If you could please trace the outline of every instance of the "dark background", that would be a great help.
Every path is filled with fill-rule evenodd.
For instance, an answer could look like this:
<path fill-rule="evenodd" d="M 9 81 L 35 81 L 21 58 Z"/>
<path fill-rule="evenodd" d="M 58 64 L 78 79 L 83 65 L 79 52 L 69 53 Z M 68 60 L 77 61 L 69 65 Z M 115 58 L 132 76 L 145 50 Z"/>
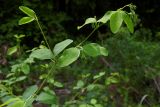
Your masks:
<path fill-rule="evenodd" d="M 20 5 L 24 5 L 29 7 L 34 10 L 37 14 L 40 20 L 43 24 L 43 29 L 46 31 L 47 35 L 57 35 L 53 37 L 56 37 L 61 35 L 61 38 L 65 38 L 69 36 L 67 35 L 78 36 L 81 32 L 85 33 L 88 33 L 88 29 L 79 31 L 76 30 L 77 26 L 83 24 L 85 19 L 89 17 L 102 17 L 106 11 L 111 10 L 115 10 L 127 4 L 132 3 L 137 6 L 136 12 L 138 15 L 140 20 L 140 24 L 136 26 L 138 30 L 139 27 L 142 27 L 150 29 L 153 33 L 153 39 L 156 31 L 157 32 L 158 32 L 160 28 L 160 10 L 159 12 L 160 1 L 158 0 L 104 0 L 31 0 L 33 1 L 25 0 L 0 0 L 0 26 L 0 38 L 1 42 L 6 40 L 10 40 L 13 36 L 14 35 L 18 33 L 25 34 L 30 36 L 35 35 L 35 39 L 39 39 L 38 35 L 38 30 L 35 26 L 35 24 L 31 24 L 22 26 L 22 27 L 17 24 L 18 20 L 23 16 L 25 16 L 24 14 L 20 12 L 18 8 Z M 63 32 L 67 32 L 68 33 L 63 34 L 61 33 Z M 26 40 L 28 41 L 27 37 Z M 59 41 L 61 40 L 56 40 Z"/>

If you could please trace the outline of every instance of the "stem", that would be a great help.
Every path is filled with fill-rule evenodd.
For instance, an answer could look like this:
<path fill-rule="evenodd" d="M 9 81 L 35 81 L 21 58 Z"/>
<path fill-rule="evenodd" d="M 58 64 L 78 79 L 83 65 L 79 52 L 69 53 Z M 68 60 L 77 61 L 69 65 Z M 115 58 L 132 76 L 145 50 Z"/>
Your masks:
<path fill-rule="evenodd" d="M 77 47 L 81 45 L 87 40 L 88 40 L 90 36 L 92 36 L 93 33 L 99 28 L 103 25 L 105 24 L 103 24 L 96 26 L 96 27 L 84 40 L 75 47 Z"/>
<path fill-rule="evenodd" d="M 45 35 L 42 29 L 42 27 L 38 20 L 37 16 L 34 17 L 36 17 L 36 21 L 40 30 L 42 35 L 43 35 L 43 37 L 48 48 L 51 50 L 51 49 Z"/>
<path fill-rule="evenodd" d="M 50 75 L 51 73 L 54 69 L 53 70 L 54 66 L 52 66 L 52 67 L 48 73 L 46 79 L 44 79 L 42 83 L 41 83 L 39 88 L 38 89 L 35 94 L 37 94 L 41 89 Z"/>
<path fill-rule="evenodd" d="M 46 81 L 50 75 L 53 70 L 54 66 L 52 66 L 50 70 L 48 72 L 47 76 L 42 82 L 39 87 L 32 95 L 27 98 L 23 106 L 24 107 L 25 107 L 26 104 L 29 99 L 30 101 L 30 99 L 35 97 L 37 94 L 38 92 L 39 94 L 39 92 L 42 88 L 46 82 Z M 42 29 L 42 27 L 38 20 L 37 16 L 35 16 L 35 19 L 41 32 L 41 34 L 42 34 L 44 39 L 47 46 L 51 51 L 52 53 L 52 51 L 48 42 L 44 33 Z M 55 61 L 51 59 L 52 62 L 56 62 Z"/>
<path fill-rule="evenodd" d="M 86 87 L 82 88 L 80 92 L 76 93 L 76 95 L 71 98 L 71 102 L 72 101 L 77 97 L 80 96 L 82 92 L 83 92 L 87 89 L 87 85 Z M 92 82 L 91 85 L 96 83 L 99 79 L 98 77 L 97 79 Z"/>
<path fill-rule="evenodd" d="M 148 95 L 144 95 L 141 100 L 139 104 L 139 107 L 141 107 L 143 102 L 146 98 Z"/>
<path fill-rule="evenodd" d="M 126 5 L 118 9 L 119 10 L 121 10 L 127 7 L 131 7 L 129 6 L 133 4 L 129 4 L 127 5 Z"/>
<path fill-rule="evenodd" d="M 80 44 L 83 44 L 87 39 L 88 41 L 88 38 L 100 27 L 96 27 L 84 40 L 75 47 L 82 45 Z"/>
<path fill-rule="evenodd" d="M 159 93 L 160 95 L 160 88 L 158 83 L 156 79 L 153 79 L 156 86 Z"/>
<path fill-rule="evenodd" d="M 36 91 L 36 92 L 32 94 L 32 95 L 27 98 L 23 106 L 24 107 L 25 107 L 25 106 L 28 100 L 29 101 L 32 97 L 33 99 L 42 88 L 44 85 L 46 81 L 50 75 L 54 67 L 53 65 L 52 67 L 49 71 L 46 78 L 43 80 L 39 87 Z"/>

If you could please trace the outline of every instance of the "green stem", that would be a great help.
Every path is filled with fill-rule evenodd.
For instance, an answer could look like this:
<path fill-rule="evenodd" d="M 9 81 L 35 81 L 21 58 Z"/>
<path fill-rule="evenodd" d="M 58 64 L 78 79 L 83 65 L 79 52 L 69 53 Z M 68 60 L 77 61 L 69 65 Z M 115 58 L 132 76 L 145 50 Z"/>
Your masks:
<path fill-rule="evenodd" d="M 84 39 L 81 43 L 80 43 L 76 46 L 79 46 L 85 42 L 87 40 L 88 40 L 89 37 L 93 35 L 92 34 L 99 28 L 97 27 Z"/>
<path fill-rule="evenodd" d="M 46 82 L 46 81 L 50 75 L 53 70 L 55 66 L 52 66 L 50 70 L 48 72 L 47 76 L 42 82 L 39 87 L 36 91 L 36 92 L 32 94 L 32 95 L 27 98 L 23 106 L 24 107 L 25 107 L 26 104 L 29 99 L 30 101 L 30 99 L 35 97 L 37 94 L 38 92 L 39 94 L 39 92 L 42 88 Z M 35 16 L 36 20 L 37 23 L 42 35 L 43 35 L 43 37 L 47 46 L 51 51 L 52 53 L 52 51 L 47 40 L 45 35 L 42 29 L 42 27 L 38 20 L 37 16 Z M 52 62 L 56 62 L 55 61 L 51 59 Z"/>
<path fill-rule="evenodd" d="M 51 49 L 45 35 L 42 29 L 42 27 L 38 20 L 37 16 L 36 18 L 36 21 L 41 32 L 41 34 L 42 34 L 46 44 L 49 49 L 51 50 Z"/>
<path fill-rule="evenodd" d="M 126 5 L 118 9 L 118 10 L 122 10 L 127 7 L 131 7 L 129 6 L 133 4 L 129 4 L 127 5 Z"/>
<path fill-rule="evenodd" d="M 100 27 L 105 24 L 100 24 L 102 25 L 99 25 L 95 28 L 94 29 L 83 41 L 76 46 L 77 47 L 81 45 L 87 40 L 90 38 L 88 37 L 91 37 L 94 32 Z"/>
<path fill-rule="evenodd" d="M 83 92 L 86 90 L 87 90 L 87 86 L 83 88 L 82 88 L 80 92 L 76 93 L 76 95 L 74 95 L 71 99 L 72 102 L 76 97 L 79 97 L 82 93 Z M 96 83 L 99 79 L 98 77 L 97 79 L 92 82 L 91 85 Z"/>
<path fill-rule="evenodd" d="M 25 106 L 27 102 L 28 101 L 32 98 L 34 98 L 37 94 L 37 92 L 38 94 L 40 90 L 41 90 L 45 83 L 48 78 L 53 70 L 54 70 L 54 66 L 52 66 L 52 67 L 49 71 L 46 78 L 43 80 L 39 87 L 34 94 L 33 94 L 27 98 L 23 106 L 24 107 L 25 107 Z"/>
<path fill-rule="evenodd" d="M 46 79 L 43 80 L 43 81 L 40 85 L 38 89 L 35 93 L 36 94 L 40 91 L 48 78 L 51 74 L 54 69 L 54 66 L 52 66 L 52 67 L 49 71 L 47 75 Z"/>

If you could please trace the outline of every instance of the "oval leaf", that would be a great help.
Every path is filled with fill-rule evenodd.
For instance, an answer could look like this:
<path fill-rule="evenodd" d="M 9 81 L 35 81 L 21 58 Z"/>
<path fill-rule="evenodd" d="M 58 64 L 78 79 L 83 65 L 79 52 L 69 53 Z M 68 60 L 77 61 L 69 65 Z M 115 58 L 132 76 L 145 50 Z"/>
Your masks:
<path fill-rule="evenodd" d="M 69 65 L 78 59 L 78 58 L 80 54 L 80 50 L 76 48 L 68 48 L 70 49 L 66 49 L 58 60 L 57 62 L 57 66 L 60 67 L 64 67 Z"/>
<path fill-rule="evenodd" d="M 25 102 L 21 100 L 20 100 L 18 101 L 17 101 L 7 107 L 24 107 Z"/>
<path fill-rule="evenodd" d="M 54 87 L 55 86 L 60 88 L 64 86 L 63 85 L 61 82 L 55 81 L 54 83 Z"/>
<path fill-rule="evenodd" d="M 123 12 L 123 19 L 125 23 L 127 26 L 127 27 L 132 34 L 134 31 L 134 25 L 131 18 L 127 13 Z"/>
<path fill-rule="evenodd" d="M 25 101 L 27 99 L 37 91 L 38 87 L 37 85 L 33 85 L 33 86 L 28 87 L 23 94 L 23 96 L 22 96 Z"/>
<path fill-rule="evenodd" d="M 31 9 L 25 6 L 19 6 L 19 9 L 23 12 L 29 16 L 34 18 L 35 16 L 35 12 Z"/>
<path fill-rule="evenodd" d="M 21 69 L 24 74 L 29 74 L 30 70 L 30 66 L 26 63 L 24 63 L 21 65 Z"/>
<path fill-rule="evenodd" d="M 87 18 L 85 22 L 82 26 L 78 26 L 77 28 L 78 30 L 85 26 L 86 25 L 92 23 L 96 23 L 97 22 L 95 18 Z"/>
<path fill-rule="evenodd" d="M 55 56 L 59 54 L 61 52 L 69 45 L 74 41 L 70 39 L 67 39 L 55 45 L 54 49 L 53 50 Z"/>
<path fill-rule="evenodd" d="M 18 48 L 19 47 L 15 46 L 10 48 L 7 50 L 7 55 L 11 55 L 15 53 L 18 49 Z"/>
<path fill-rule="evenodd" d="M 99 47 L 100 51 L 100 54 L 104 56 L 108 56 L 108 50 L 107 52 L 106 48 L 103 47 Z"/>
<path fill-rule="evenodd" d="M 35 19 L 31 17 L 24 17 L 20 19 L 18 24 L 21 25 L 29 23 L 33 21 Z"/>
<path fill-rule="evenodd" d="M 113 33 L 117 33 L 122 24 L 123 20 L 122 13 L 122 11 L 117 11 L 111 15 L 110 22 L 110 26 L 111 30 Z"/>
<path fill-rule="evenodd" d="M 82 80 L 78 80 L 77 84 L 74 88 L 73 86 L 73 89 L 78 89 L 83 88 L 84 84 L 85 85 L 83 81 Z"/>
<path fill-rule="evenodd" d="M 33 51 L 30 55 L 30 57 L 40 59 L 38 60 L 52 59 L 53 57 L 53 53 L 51 52 L 52 51 L 46 48 L 41 48 L 43 49 L 38 49 Z"/>
<path fill-rule="evenodd" d="M 111 15 L 116 11 L 110 11 L 106 12 L 104 16 L 97 21 L 97 22 L 108 23 L 106 22 L 110 19 Z"/>
<path fill-rule="evenodd" d="M 27 77 L 25 76 L 19 76 L 21 77 L 17 77 L 15 81 L 17 82 L 25 80 Z"/>
<path fill-rule="evenodd" d="M 91 44 L 88 44 L 84 46 L 83 45 L 83 49 L 84 53 L 90 56 L 95 57 L 100 55 L 107 56 L 108 56 L 108 52 L 103 46 L 102 48 L 99 44 L 93 43 L 89 43 Z"/>
<path fill-rule="evenodd" d="M 15 98 L 10 98 L 10 99 L 6 101 L 2 104 L 0 106 L 1 107 L 8 105 L 11 103 L 18 101 L 19 101 L 21 100 L 17 97 Z"/>
<path fill-rule="evenodd" d="M 35 100 L 42 102 L 40 103 L 49 104 L 55 104 L 57 100 L 55 95 L 49 93 L 43 92 L 37 97 L 37 99 Z"/>

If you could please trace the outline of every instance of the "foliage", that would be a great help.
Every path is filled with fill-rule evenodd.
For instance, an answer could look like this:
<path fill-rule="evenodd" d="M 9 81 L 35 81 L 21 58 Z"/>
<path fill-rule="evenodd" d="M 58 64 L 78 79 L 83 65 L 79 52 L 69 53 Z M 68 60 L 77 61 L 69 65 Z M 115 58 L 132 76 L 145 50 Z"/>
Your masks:
<path fill-rule="evenodd" d="M 37 25 L 43 37 L 43 40 L 39 46 L 25 52 L 23 47 L 21 47 L 21 39 L 25 37 L 25 35 L 16 35 L 16 45 L 8 49 L 8 57 L 12 57 L 16 54 L 19 53 L 16 61 L 10 62 L 11 69 L 6 73 L 6 78 L 0 81 L 0 100 L 2 103 L 0 107 L 8 106 L 9 107 L 30 107 L 34 106 L 35 102 L 45 104 L 50 107 L 57 107 L 61 106 L 68 107 L 106 107 L 113 106 L 111 107 L 128 106 L 141 106 L 145 105 L 158 106 L 158 100 L 150 97 L 156 96 L 156 90 L 152 89 L 154 93 L 151 93 L 144 82 L 151 81 L 158 82 L 155 78 L 159 76 L 158 69 L 159 71 L 159 60 L 154 60 L 158 55 L 159 49 L 157 44 L 150 45 L 150 44 L 143 42 L 137 42 L 134 38 L 130 37 L 130 33 L 136 36 L 134 33 L 134 22 L 135 14 L 133 9 L 133 5 L 129 4 L 115 11 L 109 11 L 102 17 L 98 19 L 96 17 L 87 19 L 82 26 L 76 27 L 80 29 L 89 24 L 92 24 L 93 30 L 85 39 L 75 46 L 70 44 L 74 41 L 70 39 L 64 40 L 54 45 L 54 47 L 49 43 L 42 26 L 36 13 L 31 9 L 25 6 L 20 6 L 19 9 L 26 15 L 19 20 L 18 24 L 22 25 L 30 23 L 34 21 Z M 89 37 L 91 37 L 94 32 L 103 25 L 109 24 L 112 33 L 116 33 L 115 37 L 110 38 L 106 40 L 106 44 L 101 45 L 97 43 L 86 43 Z M 127 7 L 130 7 L 130 13 L 123 9 Z M 133 98 L 131 95 L 136 93 L 138 95 Z M 144 90 L 137 92 L 138 89 L 145 88 Z M 148 99 L 154 100 L 148 103 Z M 152 52 L 156 54 L 148 54 Z M 101 60 L 100 64 L 96 64 Z M 64 82 L 67 78 L 68 82 Z M 61 79 L 56 77 L 61 76 Z M 143 84 L 140 87 L 139 84 Z M 154 84 L 148 84 L 152 86 Z M 138 96 L 138 100 L 135 98 Z M 124 26 L 125 23 L 126 29 Z M 156 87 L 157 91 L 158 87 Z"/>

